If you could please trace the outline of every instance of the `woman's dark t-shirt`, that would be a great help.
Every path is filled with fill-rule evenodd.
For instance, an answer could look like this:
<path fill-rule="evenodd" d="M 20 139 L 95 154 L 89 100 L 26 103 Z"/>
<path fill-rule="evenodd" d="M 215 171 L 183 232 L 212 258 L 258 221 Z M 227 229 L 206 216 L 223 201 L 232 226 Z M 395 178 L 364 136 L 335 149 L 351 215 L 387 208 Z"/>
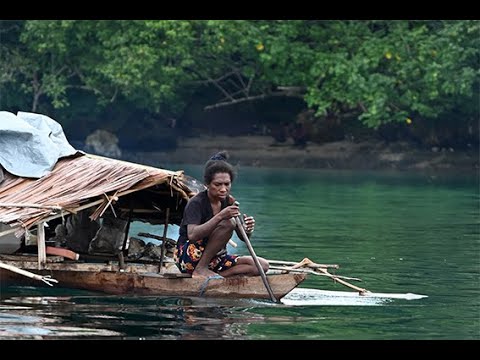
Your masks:
<path fill-rule="evenodd" d="M 205 223 L 213 217 L 213 213 L 209 198 L 208 197 L 207 190 L 205 190 L 192 197 L 188 202 L 185 208 L 182 221 L 180 225 L 178 242 L 177 243 L 177 247 L 181 246 L 188 240 L 187 226 L 190 224 L 200 225 Z M 221 202 L 221 210 L 228 206 L 228 198 Z M 205 238 L 206 241 L 209 238 Z M 200 240 L 198 239 L 192 239 L 195 240 Z"/>

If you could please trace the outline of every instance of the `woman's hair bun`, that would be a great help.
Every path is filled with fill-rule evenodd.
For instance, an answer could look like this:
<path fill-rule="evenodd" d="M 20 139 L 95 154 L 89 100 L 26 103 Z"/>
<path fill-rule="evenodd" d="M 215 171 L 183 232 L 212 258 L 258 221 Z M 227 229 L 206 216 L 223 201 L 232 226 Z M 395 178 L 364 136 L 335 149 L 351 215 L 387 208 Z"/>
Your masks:
<path fill-rule="evenodd" d="M 218 160 L 227 161 L 227 160 L 229 157 L 229 155 L 227 151 L 225 150 L 223 150 L 213 155 L 209 160 Z"/>

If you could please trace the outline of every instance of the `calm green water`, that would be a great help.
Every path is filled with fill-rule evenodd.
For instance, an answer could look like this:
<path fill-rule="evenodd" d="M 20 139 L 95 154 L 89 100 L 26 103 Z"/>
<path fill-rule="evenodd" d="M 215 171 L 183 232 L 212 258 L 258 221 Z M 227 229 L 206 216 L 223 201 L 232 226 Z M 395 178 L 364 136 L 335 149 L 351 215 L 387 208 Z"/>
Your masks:
<path fill-rule="evenodd" d="M 302 284 L 297 297 L 286 305 L 275 305 L 266 301 L 236 300 L 218 300 L 195 298 L 147 298 L 107 296 L 79 291 L 18 287 L 3 288 L 0 294 L 0 338 L 37 338 L 196 339 L 480 339 L 480 242 L 479 179 L 473 176 L 432 176 L 423 174 L 336 172 L 308 170 L 284 170 L 241 168 L 233 192 L 240 204 L 242 211 L 255 216 L 257 224 L 252 240 L 257 255 L 272 259 L 299 261 L 305 257 L 321 263 L 335 263 L 341 266 L 337 274 L 362 278 L 364 282 L 356 284 L 374 292 L 423 294 L 429 297 L 415 300 L 397 299 L 359 299 L 316 297 L 315 291 L 301 289 L 348 290 L 324 277 L 311 277 Z M 201 179 L 201 167 L 171 167 L 185 169 L 189 174 Z M 131 233 L 151 229 L 142 224 L 134 224 Z M 248 253 L 242 242 L 235 251 L 244 255 Z"/>

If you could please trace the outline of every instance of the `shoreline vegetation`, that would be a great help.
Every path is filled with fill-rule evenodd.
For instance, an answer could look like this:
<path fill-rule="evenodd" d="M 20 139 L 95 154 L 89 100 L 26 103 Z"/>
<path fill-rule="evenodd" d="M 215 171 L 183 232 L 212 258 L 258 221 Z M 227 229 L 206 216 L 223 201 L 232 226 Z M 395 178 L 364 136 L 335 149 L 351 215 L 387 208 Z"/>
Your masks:
<path fill-rule="evenodd" d="M 295 146 L 291 140 L 283 143 L 278 143 L 269 136 L 211 136 L 203 135 L 196 137 L 184 137 L 178 138 L 177 149 L 166 151 L 134 152 L 122 151 L 121 158 L 128 161 L 150 164 L 161 167 L 170 164 L 203 164 L 211 155 L 220 150 L 225 149 L 229 151 L 232 164 L 243 166 L 282 168 L 301 168 L 359 170 L 387 170 L 474 173 L 479 173 L 479 149 L 456 151 L 452 148 L 440 148 L 434 147 L 429 150 L 419 150 L 404 142 L 387 143 L 383 141 L 369 141 L 355 142 L 346 140 L 322 144 L 308 143 L 303 147 Z"/>

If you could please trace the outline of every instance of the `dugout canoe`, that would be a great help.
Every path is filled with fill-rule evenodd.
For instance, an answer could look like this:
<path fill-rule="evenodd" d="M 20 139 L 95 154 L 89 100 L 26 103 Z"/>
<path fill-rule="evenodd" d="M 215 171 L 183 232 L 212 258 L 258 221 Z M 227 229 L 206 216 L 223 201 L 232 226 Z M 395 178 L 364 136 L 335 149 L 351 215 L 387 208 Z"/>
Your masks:
<path fill-rule="evenodd" d="M 46 264 L 46 269 L 38 270 L 37 261 L 16 261 L 1 259 L 2 263 L 12 265 L 40 275 L 49 275 L 58 281 L 54 287 L 60 287 L 86 290 L 118 295 L 201 297 L 269 299 L 270 297 L 260 276 L 242 276 L 216 279 L 193 278 L 184 274 L 166 272 L 162 274 L 158 274 L 158 265 L 129 263 L 122 271 L 117 264 L 79 263 L 52 262 Z M 276 298 L 281 299 L 304 281 L 307 275 L 302 273 L 289 273 L 285 274 L 270 274 L 266 276 Z M 39 286 L 40 282 L 4 269 L 0 269 L 0 278 L 2 283 L 10 283 Z"/>

